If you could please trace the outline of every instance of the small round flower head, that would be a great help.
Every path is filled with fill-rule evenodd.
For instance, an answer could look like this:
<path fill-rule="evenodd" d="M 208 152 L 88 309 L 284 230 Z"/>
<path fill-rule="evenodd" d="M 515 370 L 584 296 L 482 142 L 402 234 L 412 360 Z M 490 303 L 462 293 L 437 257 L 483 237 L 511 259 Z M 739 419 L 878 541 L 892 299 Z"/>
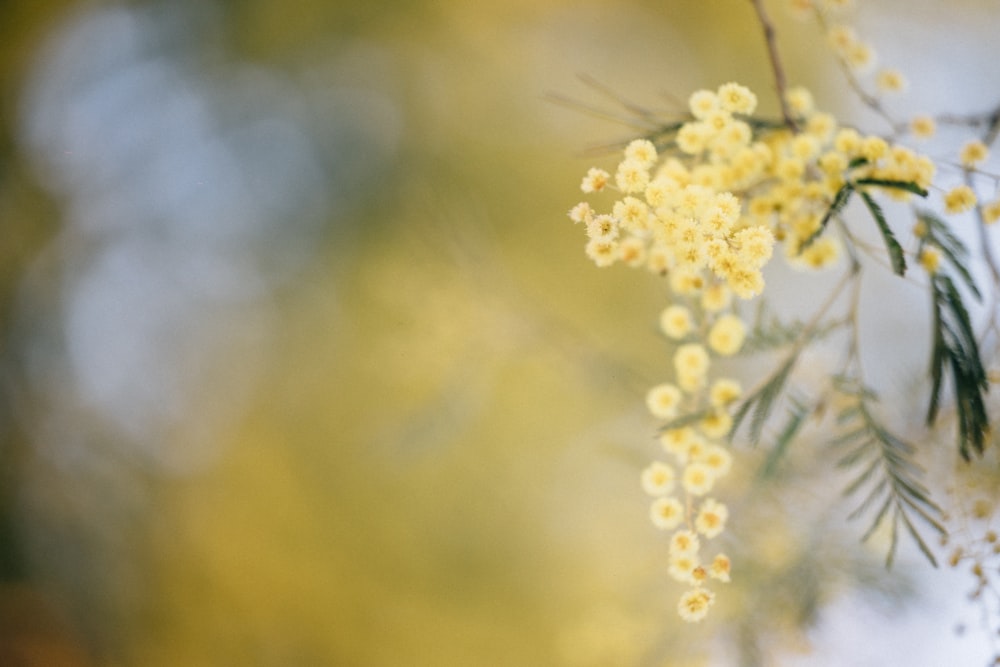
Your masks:
<path fill-rule="evenodd" d="M 580 202 L 571 209 L 568 213 L 568 217 L 575 223 L 585 223 L 592 219 L 594 213 L 592 208 L 588 202 Z"/>
<path fill-rule="evenodd" d="M 765 285 L 763 277 L 759 270 L 740 269 L 731 273 L 727 276 L 727 283 L 734 293 L 739 297 L 743 299 L 749 299 L 760 294 L 763 290 Z"/>
<path fill-rule="evenodd" d="M 859 152 L 862 140 L 861 136 L 857 131 L 852 128 L 843 128 L 835 134 L 834 141 L 834 148 L 838 151 L 847 155 L 852 156 Z"/>
<path fill-rule="evenodd" d="M 970 210 L 975 205 L 977 200 L 974 192 L 968 185 L 959 185 L 948 191 L 944 196 L 945 209 L 948 214 L 955 214 Z"/>
<path fill-rule="evenodd" d="M 728 583 L 730 580 L 731 563 L 728 557 L 721 553 L 715 556 L 709 568 L 709 572 L 710 576 L 720 581 Z"/>
<path fill-rule="evenodd" d="M 728 405 L 738 399 L 742 394 L 742 387 L 738 381 L 730 378 L 720 378 L 713 383 L 709 391 L 710 402 L 715 407 L 723 407 Z"/>
<path fill-rule="evenodd" d="M 648 494 L 654 496 L 663 496 L 668 494 L 673 490 L 675 483 L 675 470 L 669 465 L 659 461 L 654 461 L 643 470 L 641 476 L 641 482 L 643 490 Z"/>
<path fill-rule="evenodd" d="M 703 346 L 697 343 L 691 343 L 679 346 L 675 353 L 673 361 L 677 375 L 691 374 L 700 375 L 704 375 L 708 370 L 710 362 L 709 355 Z"/>
<path fill-rule="evenodd" d="M 804 87 L 799 86 L 788 89 L 785 94 L 785 100 L 793 114 L 800 117 L 805 117 L 812 113 L 814 109 L 814 102 L 813 97 L 810 91 Z"/>
<path fill-rule="evenodd" d="M 729 307 L 731 300 L 731 292 L 725 284 L 720 283 L 716 283 L 705 288 L 702 294 L 701 302 L 702 308 L 708 312 L 717 312 Z"/>
<path fill-rule="evenodd" d="M 595 263 L 598 267 L 606 267 L 612 265 L 615 261 L 617 257 L 617 244 L 614 240 L 596 239 L 591 239 L 587 244 L 585 248 L 586 253 Z"/>
<path fill-rule="evenodd" d="M 806 124 L 805 129 L 810 135 L 825 145 L 829 140 L 837 129 L 838 125 L 834 116 L 828 113 L 813 113 L 809 118 Z"/>
<path fill-rule="evenodd" d="M 697 584 L 694 574 L 700 565 L 697 555 L 681 554 L 670 557 L 668 572 L 673 579 L 679 582 L 689 584 Z"/>
<path fill-rule="evenodd" d="M 711 468 L 703 463 L 694 462 L 687 465 L 682 474 L 682 487 L 690 494 L 696 496 L 700 496 L 710 492 L 715 482 L 716 476 Z"/>
<path fill-rule="evenodd" d="M 775 242 L 775 237 L 769 228 L 761 225 L 744 228 L 735 234 L 734 238 L 739 247 L 738 257 L 744 262 L 756 268 L 761 268 L 771 259 Z"/>
<path fill-rule="evenodd" d="M 665 451 L 674 455 L 681 464 L 687 463 L 691 447 L 699 439 L 693 428 L 689 427 L 682 427 L 664 431 L 660 437 L 660 443 Z"/>
<path fill-rule="evenodd" d="M 820 143 L 815 137 L 808 134 L 798 134 L 792 141 L 790 147 L 792 154 L 796 157 L 802 160 L 809 160 L 816 156 L 820 149 Z"/>
<path fill-rule="evenodd" d="M 918 139 L 927 139 L 933 136 L 936 132 L 936 123 L 932 117 L 924 115 L 913 117 L 910 123 L 910 132 Z"/>
<path fill-rule="evenodd" d="M 671 557 L 676 557 L 684 555 L 693 556 L 697 556 L 700 546 L 700 541 L 698 536 L 694 531 L 683 529 L 675 532 L 670 538 L 669 551 Z"/>
<path fill-rule="evenodd" d="M 658 528 L 664 530 L 672 530 L 679 526 L 683 520 L 684 516 L 684 508 L 678 499 L 671 496 L 657 497 L 651 504 L 650 509 L 650 521 Z"/>
<path fill-rule="evenodd" d="M 907 87 L 907 81 L 904 75 L 896 69 L 886 68 L 879 71 L 876 77 L 876 85 L 880 91 L 888 93 L 895 93 L 902 92 Z"/>
<path fill-rule="evenodd" d="M 619 243 L 618 252 L 618 257 L 622 262 L 631 267 L 638 267 L 646 264 L 646 243 L 641 239 L 634 237 L 629 237 Z"/>
<path fill-rule="evenodd" d="M 701 431 L 707 438 L 714 439 L 722 438 L 729 434 L 732 427 L 732 419 L 728 413 L 723 410 L 713 410 L 699 422 L 699 427 Z"/>
<path fill-rule="evenodd" d="M 984 224 L 991 225 L 1000 220 L 1000 199 L 996 199 L 983 205 L 982 209 L 982 213 Z"/>
<path fill-rule="evenodd" d="M 670 249 L 661 243 L 654 243 L 649 249 L 647 253 L 647 266 L 648 270 L 655 274 L 664 275 L 669 271 L 672 261 L 673 254 Z"/>
<path fill-rule="evenodd" d="M 708 497 L 701 505 L 697 516 L 695 520 L 695 527 L 699 533 L 710 539 L 718 535 L 724 530 L 726 522 L 728 518 L 728 509 L 725 505 L 714 500 Z"/>
<path fill-rule="evenodd" d="M 615 181 L 619 190 L 625 193 L 643 193 L 649 183 L 650 178 L 648 168 L 641 162 L 635 159 L 627 159 L 620 163 L 615 175 Z"/>
<path fill-rule="evenodd" d="M 720 102 L 716 94 L 708 90 L 697 90 L 689 97 L 689 108 L 693 116 L 698 119 L 702 119 L 712 112 L 720 109 Z"/>
<path fill-rule="evenodd" d="M 851 68 L 858 72 L 864 72 L 870 70 L 875 64 L 877 59 L 874 49 L 869 45 L 863 42 L 858 41 L 848 47 L 844 55 L 845 60 Z"/>
<path fill-rule="evenodd" d="M 705 150 L 711 137 L 710 130 L 703 122 L 690 122 L 684 124 L 679 130 L 676 136 L 677 147 L 683 152 L 690 155 L 696 155 Z"/>
<path fill-rule="evenodd" d="M 747 88 L 737 83 L 730 82 L 719 87 L 718 92 L 718 98 L 722 109 L 734 113 L 746 115 L 752 114 L 756 108 L 757 103 L 757 99 L 754 93 Z"/>
<path fill-rule="evenodd" d="M 649 228 L 649 209 L 646 203 L 634 197 L 627 196 L 621 200 L 616 202 L 613 207 L 613 216 L 617 219 L 624 228 L 636 232 L 641 232 Z"/>
<path fill-rule="evenodd" d="M 680 305 L 671 305 L 662 311 L 660 317 L 659 322 L 661 331 L 667 336 L 672 339 L 677 340 L 684 338 L 693 328 L 694 324 L 692 316 L 688 308 Z"/>
<path fill-rule="evenodd" d="M 864 138 L 861 143 L 860 149 L 861 155 L 871 162 L 875 162 L 888 154 L 889 150 L 889 146 L 885 139 L 876 135 L 872 135 Z"/>
<path fill-rule="evenodd" d="M 732 457 L 729 451 L 724 447 L 718 444 L 707 444 L 701 452 L 697 460 L 701 463 L 708 467 L 716 479 L 721 478 L 728 474 L 731 469 L 732 463 Z"/>
<path fill-rule="evenodd" d="M 704 280 L 700 271 L 685 267 L 677 267 L 670 275 L 670 288 L 675 294 L 682 295 L 688 295 L 697 293 L 704 285 Z"/>
<path fill-rule="evenodd" d="M 668 199 L 679 187 L 676 181 L 668 177 L 660 175 L 652 179 L 646 189 L 644 194 L 646 201 L 651 207 L 656 208 L 664 205 Z"/>
<path fill-rule="evenodd" d="M 597 168 L 590 168 L 581 183 L 581 190 L 586 193 L 597 192 L 603 190 L 609 181 L 610 175 L 605 170 Z"/>
<path fill-rule="evenodd" d="M 833 25 L 827 32 L 827 38 L 831 46 L 840 54 L 845 54 L 851 46 L 857 42 L 857 37 L 855 31 L 848 25 Z"/>
<path fill-rule="evenodd" d="M 974 168 L 986 160 L 989 152 L 987 146 L 980 141 L 970 141 L 963 145 L 960 154 L 960 159 L 963 166 L 967 168 Z"/>
<path fill-rule="evenodd" d="M 646 404 L 651 414 L 656 418 L 668 420 L 676 417 L 678 408 L 682 397 L 681 391 L 674 385 L 667 383 L 663 383 L 650 389 L 646 397 Z"/>
<path fill-rule="evenodd" d="M 727 314 L 718 318 L 709 330 L 708 343 L 711 349 L 718 354 L 728 356 L 735 354 L 742 347 L 746 333 L 746 325 L 737 315 Z"/>
<path fill-rule="evenodd" d="M 590 239 L 602 241 L 613 241 L 617 239 L 619 235 L 619 229 L 616 221 L 613 217 L 603 214 L 591 218 L 587 223 L 587 235 Z"/>
<path fill-rule="evenodd" d="M 655 147 L 652 142 L 644 139 L 636 139 L 629 143 L 625 150 L 625 157 L 629 160 L 634 160 L 649 168 L 656 162 L 657 156 L 657 152 Z"/>
<path fill-rule="evenodd" d="M 820 238 L 815 241 L 798 255 L 799 264 L 816 270 L 826 268 L 833 265 L 840 257 L 841 248 L 836 239 L 829 235 Z"/>
<path fill-rule="evenodd" d="M 687 592 L 682 595 L 678 604 L 678 612 L 682 619 L 688 622 L 697 622 L 704 619 L 715 598 L 714 593 L 705 589 L 699 588 Z"/>
<path fill-rule="evenodd" d="M 941 254 L 937 247 L 931 246 L 926 246 L 921 251 L 919 257 L 919 261 L 922 267 L 931 275 L 935 274 L 938 270 L 940 264 Z"/>

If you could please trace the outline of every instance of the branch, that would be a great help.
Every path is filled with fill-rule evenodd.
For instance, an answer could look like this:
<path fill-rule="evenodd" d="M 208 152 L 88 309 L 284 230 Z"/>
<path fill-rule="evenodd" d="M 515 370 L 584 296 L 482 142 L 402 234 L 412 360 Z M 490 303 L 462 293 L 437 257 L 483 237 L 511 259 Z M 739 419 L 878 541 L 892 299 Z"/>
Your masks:
<path fill-rule="evenodd" d="M 786 98 L 786 82 L 783 68 L 777 50 L 774 27 L 763 7 L 761 0 L 750 0 L 763 30 L 781 111 L 785 125 L 794 131 L 798 131 L 798 125 L 790 110 Z"/>

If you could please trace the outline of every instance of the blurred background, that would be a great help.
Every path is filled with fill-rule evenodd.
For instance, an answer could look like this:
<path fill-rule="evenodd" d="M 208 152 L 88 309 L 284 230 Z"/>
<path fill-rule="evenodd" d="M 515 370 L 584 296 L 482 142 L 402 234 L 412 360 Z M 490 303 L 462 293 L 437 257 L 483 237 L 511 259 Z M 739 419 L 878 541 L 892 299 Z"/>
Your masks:
<path fill-rule="evenodd" d="M 655 322 L 666 295 L 657 279 L 627 269 L 596 270 L 582 252 L 583 234 L 566 219 L 586 167 L 614 163 L 613 152 L 587 150 L 631 137 L 629 125 L 551 101 L 553 93 L 629 117 L 616 96 L 655 110 L 673 110 L 693 89 L 736 80 L 758 91 L 764 112 L 776 111 L 764 48 L 748 1 L 199 0 L 108 2 L 9 0 L 0 4 L 0 660 L 4 666 L 568 666 L 952 664 L 959 645 L 983 660 L 987 651 L 975 638 L 956 639 L 964 583 L 928 587 L 929 567 L 908 553 L 891 576 L 881 566 L 882 549 L 857 545 L 861 526 L 845 522 L 840 477 L 826 485 L 833 456 L 803 448 L 768 485 L 754 480 L 763 452 L 741 451 L 742 471 L 723 493 L 735 510 L 728 537 L 735 578 L 706 623 L 690 627 L 676 619 L 677 589 L 666 574 L 665 544 L 649 523 L 637 473 L 657 452 L 642 397 L 670 368 Z M 906 1 L 859 8 L 858 22 L 886 60 L 906 71 L 914 88 L 899 111 L 981 110 L 997 103 L 996 0 Z M 814 88 L 819 106 L 861 120 L 814 25 L 795 22 L 780 1 L 772 4 L 790 79 Z M 806 299 L 823 277 L 797 282 Z M 908 326 L 902 312 L 886 336 Z M 581 73 L 615 91 L 583 83 Z"/>

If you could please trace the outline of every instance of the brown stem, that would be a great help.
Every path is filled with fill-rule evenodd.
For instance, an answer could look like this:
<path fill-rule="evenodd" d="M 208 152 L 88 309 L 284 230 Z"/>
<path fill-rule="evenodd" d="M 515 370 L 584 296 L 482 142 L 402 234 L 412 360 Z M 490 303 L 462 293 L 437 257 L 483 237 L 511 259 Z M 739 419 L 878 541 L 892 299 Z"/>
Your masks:
<path fill-rule="evenodd" d="M 783 68 L 777 50 L 774 26 L 765 11 L 761 0 L 749 0 L 754 8 L 764 33 L 777 94 L 784 123 L 793 131 L 797 131 L 798 125 L 790 110 L 786 98 L 786 82 Z"/>

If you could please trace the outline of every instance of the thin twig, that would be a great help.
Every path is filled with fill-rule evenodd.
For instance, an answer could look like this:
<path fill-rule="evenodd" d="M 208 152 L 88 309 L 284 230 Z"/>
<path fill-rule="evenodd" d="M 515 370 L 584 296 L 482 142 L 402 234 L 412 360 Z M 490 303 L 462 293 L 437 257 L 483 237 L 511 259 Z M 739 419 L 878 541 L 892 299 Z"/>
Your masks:
<path fill-rule="evenodd" d="M 793 115 L 786 99 L 786 82 L 783 67 L 777 51 L 774 26 L 764 9 L 761 0 L 750 0 L 763 30 L 777 94 L 784 123 L 794 131 L 798 131 L 798 125 Z"/>

